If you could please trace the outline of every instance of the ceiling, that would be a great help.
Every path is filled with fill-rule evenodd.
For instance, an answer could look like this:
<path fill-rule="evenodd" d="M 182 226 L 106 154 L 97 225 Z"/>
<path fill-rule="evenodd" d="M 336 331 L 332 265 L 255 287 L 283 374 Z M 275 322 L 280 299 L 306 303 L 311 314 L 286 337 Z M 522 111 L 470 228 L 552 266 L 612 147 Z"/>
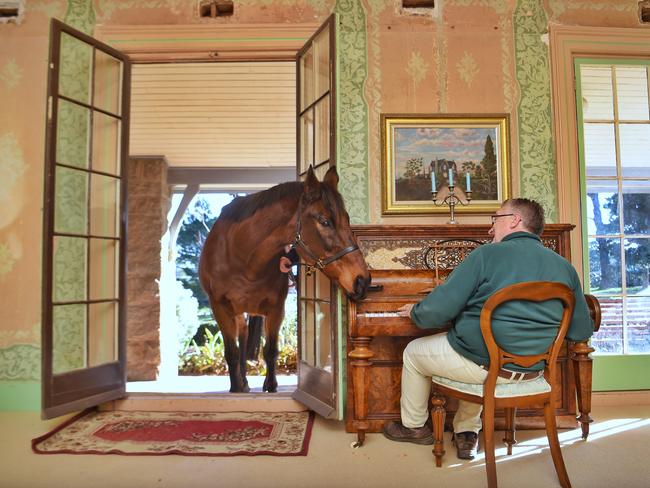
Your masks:
<path fill-rule="evenodd" d="M 134 64 L 132 70 L 130 155 L 164 155 L 171 167 L 213 167 L 222 168 L 279 167 L 296 166 L 296 123 L 295 62 L 266 62 Z"/>

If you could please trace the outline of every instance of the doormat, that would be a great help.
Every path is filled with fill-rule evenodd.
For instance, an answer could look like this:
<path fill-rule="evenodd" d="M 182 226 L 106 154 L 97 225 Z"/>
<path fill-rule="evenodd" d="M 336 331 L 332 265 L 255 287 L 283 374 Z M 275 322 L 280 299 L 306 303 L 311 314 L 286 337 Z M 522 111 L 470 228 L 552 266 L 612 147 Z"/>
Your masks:
<path fill-rule="evenodd" d="M 234 412 L 228 413 L 180 412 L 106 411 L 88 410 L 70 419 L 49 433 L 32 440 L 32 450 L 39 454 L 98 454 L 143 455 L 226 456 L 255 456 L 260 455 L 283 456 L 306 456 L 313 426 L 313 412 Z"/>

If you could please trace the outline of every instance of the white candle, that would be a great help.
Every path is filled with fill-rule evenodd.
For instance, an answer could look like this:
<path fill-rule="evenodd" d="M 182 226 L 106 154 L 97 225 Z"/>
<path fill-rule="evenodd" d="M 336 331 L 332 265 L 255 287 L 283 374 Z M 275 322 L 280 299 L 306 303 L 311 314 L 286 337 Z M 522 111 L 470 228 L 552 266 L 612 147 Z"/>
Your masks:
<path fill-rule="evenodd" d="M 468 171 L 466 174 L 466 191 L 469 192 L 471 191 L 470 179 L 470 175 Z"/>
<path fill-rule="evenodd" d="M 436 191 L 436 184 L 435 171 L 432 171 L 431 174 L 431 191 L 434 192 Z"/>
<path fill-rule="evenodd" d="M 449 186 L 453 186 L 453 173 L 451 169 L 450 170 L 449 168 L 448 173 Z"/>

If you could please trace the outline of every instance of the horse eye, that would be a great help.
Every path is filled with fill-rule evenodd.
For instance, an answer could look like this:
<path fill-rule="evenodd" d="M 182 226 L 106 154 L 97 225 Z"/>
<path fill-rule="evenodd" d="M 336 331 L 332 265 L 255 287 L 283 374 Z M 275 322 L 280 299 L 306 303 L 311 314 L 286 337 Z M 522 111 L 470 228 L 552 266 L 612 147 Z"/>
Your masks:
<path fill-rule="evenodd" d="M 330 220 L 326 219 L 323 217 L 319 217 L 318 219 L 319 223 L 325 227 L 332 227 L 332 224 Z"/>

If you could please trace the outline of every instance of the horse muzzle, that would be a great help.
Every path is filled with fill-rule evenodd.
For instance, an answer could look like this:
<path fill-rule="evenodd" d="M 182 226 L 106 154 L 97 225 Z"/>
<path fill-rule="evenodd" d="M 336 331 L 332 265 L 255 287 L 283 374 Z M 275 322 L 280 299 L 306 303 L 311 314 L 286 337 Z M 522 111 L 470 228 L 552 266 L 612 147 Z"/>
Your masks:
<path fill-rule="evenodd" d="M 369 273 L 367 277 L 360 275 L 357 276 L 354 282 L 354 292 L 347 295 L 354 301 L 363 300 L 367 295 L 368 289 L 371 279 Z"/>

